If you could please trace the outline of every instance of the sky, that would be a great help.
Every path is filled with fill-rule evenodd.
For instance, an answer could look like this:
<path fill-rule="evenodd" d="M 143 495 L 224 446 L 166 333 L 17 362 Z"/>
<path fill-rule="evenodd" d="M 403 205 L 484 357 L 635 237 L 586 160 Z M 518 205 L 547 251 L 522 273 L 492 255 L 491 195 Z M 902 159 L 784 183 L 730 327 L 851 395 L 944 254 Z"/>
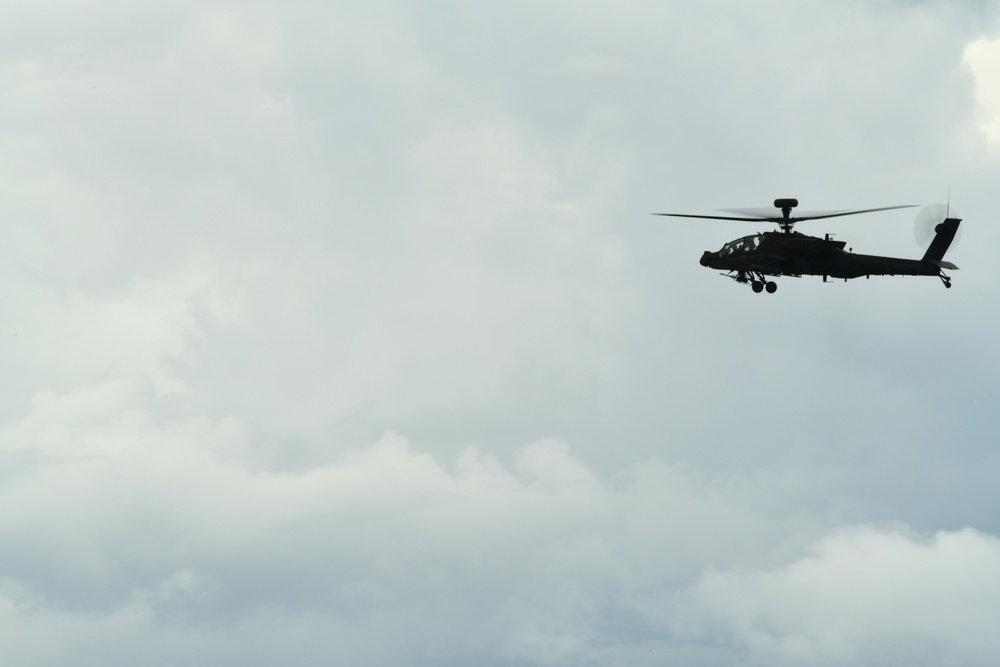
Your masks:
<path fill-rule="evenodd" d="M 1000 427 L 998 423 L 1000 244 L 994 190 L 1000 179 L 1000 12 L 993 2 L 874 0 L 417 2 L 7 1 L 0 10 L 0 215 L 5 233 L 0 256 L 0 662 L 21 665 L 745 665 L 995 665 L 1000 659 Z M 777 294 L 757 294 L 698 265 L 701 253 L 759 229 L 740 223 L 650 216 L 768 205 L 777 197 L 797 197 L 805 211 L 948 202 L 964 220 L 949 291 L 934 277 L 839 281 L 781 278 Z M 799 232 L 834 235 L 858 252 L 919 258 L 912 208 L 801 224 Z"/>

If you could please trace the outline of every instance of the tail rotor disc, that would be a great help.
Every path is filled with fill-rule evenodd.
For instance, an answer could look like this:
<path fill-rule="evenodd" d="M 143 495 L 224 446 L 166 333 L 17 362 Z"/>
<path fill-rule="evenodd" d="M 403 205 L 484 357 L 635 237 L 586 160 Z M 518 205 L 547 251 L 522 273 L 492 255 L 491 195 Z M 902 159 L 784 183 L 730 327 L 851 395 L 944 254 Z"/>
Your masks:
<path fill-rule="evenodd" d="M 915 241 L 920 248 L 926 249 L 934 238 L 936 233 L 936 227 L 947 218 L 956 218 L 960 217 L 953 207 L 943 204 L 930 204 L 922 208 L 915 218 L 913 230 Z M 951 247 L 955 247 L 962 236 L 962 227 L 960 226 Z"/>

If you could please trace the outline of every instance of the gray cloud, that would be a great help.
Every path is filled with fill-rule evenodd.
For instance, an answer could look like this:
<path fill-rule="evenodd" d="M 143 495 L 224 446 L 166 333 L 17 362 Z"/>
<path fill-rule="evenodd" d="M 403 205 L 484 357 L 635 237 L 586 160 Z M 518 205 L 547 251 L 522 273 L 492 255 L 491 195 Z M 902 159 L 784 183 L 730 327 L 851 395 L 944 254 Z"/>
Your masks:
<path fill-rule="evenodd" d="M 805 517 L 771 518 L 744 503 L 739 490 L 685 468 L 655 461 L 643 462 L 612 486 L 579 461 L 562 441 L 544 440 L 519 449 L 510 468 L 473 447 L 445 466 L 390 433 L 373 446 L 347 453 L 340 462 L 297 473 L 274 473 L 258 467 L 243 425 L 232 420 L 215 424 L 204 420 L 158 421 L 147 408 L 154 399 L 147 382 L 121 381 L 66 396 L 38 395 L 31 415 L 0 433 L 5 469 L 12 471 L 4 488 L 0 531 L 13 537 L 0 554 L 6 572 L 4 598 L 13 641 L 8 654 L 31 656 L 50 650 L 61 660 L 96 642 L 105 657 L 133 658 L 147 641 L 178 660 L 204 649 L 260 664 L 269 660 L 269 646 L 291 633 L 357 637 L 348 647 L 328 646 L 316 662 L 372 651 L 377 662 L 393 660 L 427 640 L 430 660 L 453 651 L 461 661 L 494 650 L 498 660 L 561 661 L 580 659 L 610 640 L 616 616 L 635 616 L 630 598 L 690 583 L 706 563 L 773 562 L 772 548 L 796 525 L 815 535 L 824 521 Z M 54 646 L 33 635 L 31 629 L 52 623 L 66 632 Z M 127 635 L 116 650 L 101 644 L 117 632 Z M 249 642 L 260 648 L 233 653 L 225 647 Z M 382 647 L 375 638 L 390 631 L 395 639 Z M 759 538 L 770 535 L 772 545 L 761 550 Z M 452 645 L 448 637 L 468 637 Z"/>
<path fill-rule="evenodd" d="M 7 618 L 0 655 L 19 664 L 237 663 L 496 664 L 909 664 L 932 660 L 985 664 L 997 655 L 985 625 L 961 622 L 969 608 L 988 621 L 996 539 L 995 334 L 993 260 L 999 240 L 989 229 L 997 153 L 984 134 L 974 71 L 963 59 L 968 43 L 996 31 L 995 16 L 974 6 L 895 3 L 618 4 L 515 3 L 493 8 L 457 4 L 177 3 L 149 7 L 28 5 L 0 9 L 0 72 L 8 92 L 0 109 L 0 208 L 9 234 L 0 252 L 1 396 L 0 612 Z M 697 255 L 745 232 L 745 226 L 653 219 L 650 211 L 757 205 L 788 195 L 815 209 L 943 200 L 949 187 L 966 225 L 955 289 L 916 279 L 829 284 L 785 279 L 776 297 L 755 298 L 697 267 Z M 860 251 L 915 256 L 908 211 L 810 229 L 835 233 Z"/>

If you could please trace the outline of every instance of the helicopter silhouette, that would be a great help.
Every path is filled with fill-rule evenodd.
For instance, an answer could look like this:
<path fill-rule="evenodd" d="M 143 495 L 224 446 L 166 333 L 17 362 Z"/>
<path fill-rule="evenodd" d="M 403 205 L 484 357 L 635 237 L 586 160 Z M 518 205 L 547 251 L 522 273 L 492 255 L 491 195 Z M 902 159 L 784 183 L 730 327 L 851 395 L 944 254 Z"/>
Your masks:
<path fill-rule="evenodd" d="M 857 210 L 818 212 L 793 216 L 791 211 L 798 206 L 798 200 L 793 198 L 774 199 L 774 209 L 729 209 L 723 211 L 738 214 L 728 216 L 654 213 L 661 216 L 776 223 L 781 231 L 768 231 L 743 237 L 727 243 L 717 252 L 705 251 L 700 260 L 701 265 L 717 270 L 741 284 L 749 284 L 755 293 L 777 291 L 777 284 L 766 277 L 810 275 L 847 280 L 864 276 L 938 276 L 946 288 L 951 288 L 951 279 L 943 270 L 958 270 L 957 266 L 943 259 L 958 230 L 961 219 L 947 216 L 935 226 L 935 235 L 921 260 L 858 254 L 845 249 L 846 242 L 833 240 L 828 233 L 824 238 L 805 235 L 792 230 L 797 222 L 913 207 L 914 205 L 894 206 Z"/>

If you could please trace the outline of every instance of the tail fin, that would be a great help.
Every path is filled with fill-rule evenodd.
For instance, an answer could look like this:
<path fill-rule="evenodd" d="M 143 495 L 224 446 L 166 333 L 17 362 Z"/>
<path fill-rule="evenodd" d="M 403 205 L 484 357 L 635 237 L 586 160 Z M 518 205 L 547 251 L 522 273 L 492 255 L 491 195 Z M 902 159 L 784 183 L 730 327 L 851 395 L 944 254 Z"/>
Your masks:
<path fill-rule="evenodd" d="M 958 230 L 961 220 L 956 218 L 947 218 L 935 227 L 936 233 L 925 254 L 922 259 L 936 263 L 940 263 L 951 244 Z"/>

